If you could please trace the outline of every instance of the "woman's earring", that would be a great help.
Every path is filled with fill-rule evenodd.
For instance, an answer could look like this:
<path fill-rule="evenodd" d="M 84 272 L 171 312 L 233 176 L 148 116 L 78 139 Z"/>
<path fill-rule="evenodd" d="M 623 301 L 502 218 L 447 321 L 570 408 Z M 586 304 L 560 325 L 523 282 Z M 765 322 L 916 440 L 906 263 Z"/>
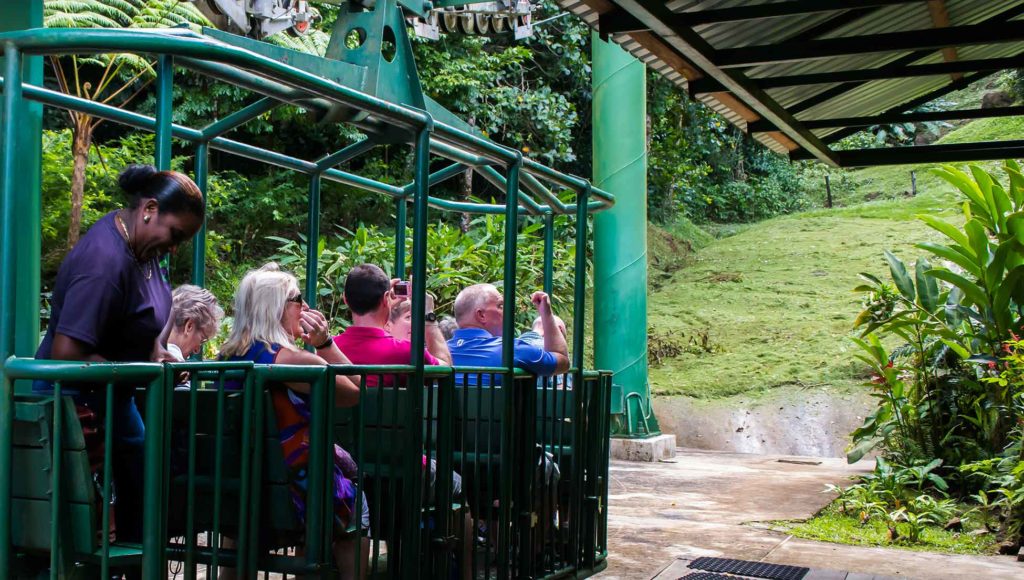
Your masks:
<path fill-rule="evenodd" d="M 150 221 L 150 216 L 144 216 L 143 220 L 147 225 Z"/>

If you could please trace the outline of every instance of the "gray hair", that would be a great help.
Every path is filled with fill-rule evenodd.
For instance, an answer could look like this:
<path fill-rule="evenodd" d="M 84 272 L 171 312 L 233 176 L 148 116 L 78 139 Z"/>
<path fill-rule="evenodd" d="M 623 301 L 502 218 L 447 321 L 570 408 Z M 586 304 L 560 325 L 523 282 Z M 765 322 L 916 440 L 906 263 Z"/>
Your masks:
<path fill-rule="evenodd" d="M 484 306 L 491 292 L 498 292 L 497 288 L 492 284 L 485 283 L 470 286 L 462 290 L 458 295 L 454 303 L 454 316 L 461 326 L 465 318 L 469 316 L 478 309 Z"/>
<path fill-rule="evenodd" d="M 292 274 L 279 270 L 277 263 L 270 263 L 258 269 L 249 271 L 239 284 L 234 303 L 234 321 L 231 333 L 220 351 L 221 356 L 227 357 L 244 355 L 256 341 L 262 342 L 269 350 L 272 344 L 277 344 L 284 348 L 297 351 L 293 339 L 284 328 L 281 321 L 288 296 L 299 291 L 297 280 Z"/>
<path fill-rule="evenodd" d="M 207 335 L 214 335 L 225 313 L 216 298 L 209 290 L 192 285 L 185 284 L 175 289 L 172 295 L 172 309 L 171 313 L 174 327 L 181 330 L 190 319 L 196 327 L 205 331 Z"/>
<path fill-rule="evenodd" d="M 446 341 L 453 338 L 454 332 L 459 328 L 455 318 L 445 315 L 438 322 L 439 328 Z"/>

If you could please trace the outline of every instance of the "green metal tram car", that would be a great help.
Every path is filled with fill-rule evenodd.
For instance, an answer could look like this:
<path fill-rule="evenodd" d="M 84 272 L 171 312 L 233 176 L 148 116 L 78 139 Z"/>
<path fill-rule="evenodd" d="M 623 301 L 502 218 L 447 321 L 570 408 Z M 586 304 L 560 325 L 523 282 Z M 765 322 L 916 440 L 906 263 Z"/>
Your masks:
<path fill-rule="evenodd" d="M 163 578 L 179 568 L 186 578 L 215 577 L 228 568 L 245 579 L 266 572 L 324 578 L 338 575 L 331 552 L 332 442 L 344 444 L 359 466 L 357 498 L 370 503 L 371 527 L 352 526 L 348 532 L 368 538 L 371 548 L 360 575 L 401 578 L 544 578 L 589 576 L 605 568 L 611 375 L 584 367 L 584 313 L 588 214 L 612 206 L 613 197 L 582 179 L 553 170 L 480 136 L 420 92 L 407 38 L 400 33 L 396 59 L 381 59 L 379 42 L 351 48 L 333 44 L 326 60 L 214 30 L 24 29 L 0 34 L 3 53 L 0 242 L 0 578 L 109 578 L 124 572 L 144 578 Z M 72 110 L 155 133 L 155 166 L 170 168 L 172 139 L 194 149 L 194 179 L 205 194 L 213 149 L 305 174 L 309 179 L 307 239 L 319 239 L 320 184 L 330 179 L 394 198 L 397 218 L 394 271 L 405 271 L 407 235 L 412 234 L 413 359 L 401 366 L 330 365 L 314 367 L 199 361 L 168 364 L 47 361 L 16 355 L 38 339 L 38 314 L 24 316 L 24 305 L 38 302 L 38 277 L 22 265 L 38 261 L 40 200 L 24 195 L 25 168 L 18 154 L 31 126 L 18 122 L 23 111 L 42 106 Z M 539 219 L 546 225 L 545 284 L 550 290 L 554 218 L 575 220 L 575 284 L 571 376 L 540 380 L 513 367 L 512 340 L 504 341 L 503 368 L 426 367 L 423 356 L 428 214 L 432 210 L 504 214 L 504 301 L 515 305 L 518 222 Z M 102 484 L 95 490 L 80 423 L 64 388 L 80 380 L 98 384 L 109 403 L 120 389 L 134 389 L 145 423 L 143 541 L 131 545 L 111 539 L 111 453 L 104 455 Z M 23 74 L 40 55 L 115 53 L 147 54 L 156 60 L 156 115 L 151 117 L 51 90 Z M 330 120 L 354 125 L 367 137 L 313 161 L 235 141 L 225 134 L 275 108 L 294 104 Z M 267 384 L 277 381 L 307 383 L 312 401 L 308 518 L 300 524 L 289 501 Z M 172 123 L 172 95 L 176 66 L 252 91 L 258 98 L 247 107 L 198 129 Z M 410 146 L 415 158 L 414 180 L 402 188 L 347 172 L 343 164 L 380 145 Z M 471 169 L 507 193 L 503 204 L 477 204 L 432 197 L 430 187 Z M 404 30 L 400 5 L 379 0 L 374 9 L 354 14 L 365 28 Z M 331 385 L 338 374 L 361 376 L 359 406 L 336 410 Z M 426 485 L 423 457 L 435 459 L 439 475 L 457 471 L 463 478 L 463 496 L 454 497 L 450 478 L 440 476 L 433 487 Z M 304 293 L 310 304 L 318 297 L 316 244 L 309 244 Z M 192 282 L 204 285 L 205 226 L 194 240 Z M 407 377 L 391 387 L 366 387 L 366 377 L 385 373 Z M 53 396 L 31 394 L 31 380 L 54 381 Z M 175 376 L 185 370 L 193 376 L 189 390 L 175 390 Z M 558 465 L 557 485 L 542 469 L 546 461 Z M 514 336 L 514 316 L 505 316 L 504 336 Z M 456 544 L 468 535 L 474 544 L 466 556 Z M 105 434 L 109 451 L 113 413 L 106 414 Z M 241 381 L 241 391 L 225 389 L 226 381 Z M 502 380 L 456 380 L 485 374 Z"/>

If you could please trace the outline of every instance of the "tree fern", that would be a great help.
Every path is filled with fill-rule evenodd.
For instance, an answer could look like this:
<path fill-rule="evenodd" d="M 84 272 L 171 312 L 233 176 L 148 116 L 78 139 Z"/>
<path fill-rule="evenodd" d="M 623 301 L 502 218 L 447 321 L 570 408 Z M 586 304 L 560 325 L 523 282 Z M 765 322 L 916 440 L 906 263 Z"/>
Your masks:
<path fill-rule="evenodd" d="M 330 35 L 322 30 L 317 29 L 310 31 L 306 36 L 295 36 L 283 31 L 265 39 L 268 42 L 283 47 L 319 56 L 323 56 L 330 41 Z"/>

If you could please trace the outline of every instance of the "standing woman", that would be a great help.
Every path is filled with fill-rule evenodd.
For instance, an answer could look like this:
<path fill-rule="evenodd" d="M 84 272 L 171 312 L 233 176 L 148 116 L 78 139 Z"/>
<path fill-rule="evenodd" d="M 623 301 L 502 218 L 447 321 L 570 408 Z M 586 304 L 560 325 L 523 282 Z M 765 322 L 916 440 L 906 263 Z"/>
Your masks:
<path fill-rule="evenodd" d="M 95 223 L 63 260 L 52 292 L 52 311 L 47 332 L 35 356 L 40 359 L 104 362 L 161 362 L 174 360 L 165 348 L 171 305 L 171 288 L 158 260 L 194 236 L 203 222 L 205 207 L 201 191 L 189 177 L 174 171 L 158 171 L 151 165 L 129 165 L 117 179 L 128 200 L 126 207 L 109 213 Z M 105 410 L 105 394 L 101 385 L 74 383 L 63 391 L 75 399 L 94 471 L 102 469 L 103 447 L 102 424 L 107 411 L 113 414 L 113 476 L 117 535 L 119 541 L 141 540 L 143 423 L 133 398 L 133 389 L 125 385 L 115 390 L 114 408 Z M 52 385 L 38 380 L 33 388 L 41 392 L 52 391 Z"/>

